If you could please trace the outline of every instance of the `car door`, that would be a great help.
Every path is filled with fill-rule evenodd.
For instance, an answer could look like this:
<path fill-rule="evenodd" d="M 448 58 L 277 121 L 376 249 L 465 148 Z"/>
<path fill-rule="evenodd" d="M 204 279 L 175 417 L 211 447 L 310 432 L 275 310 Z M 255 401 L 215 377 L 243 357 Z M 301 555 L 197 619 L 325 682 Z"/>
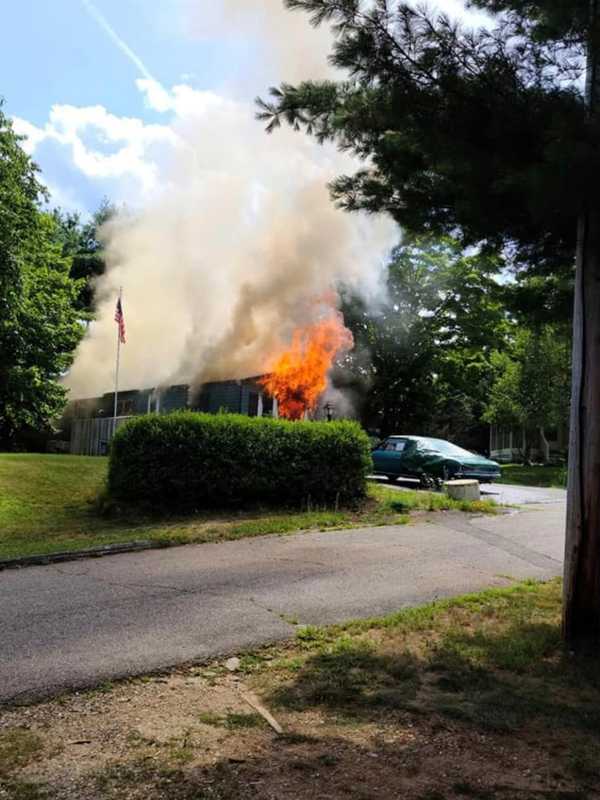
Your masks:
<path fill-rule="evenodd" d="M 422 472 L 423 463 L 424 459 L 422 449 L 420 442 L 413 440 L 407 440 L 402 453 L 402 474 L 411 477 L 419 477 Z"/>
<path fill-rule="evenodd" d="M 403 439 L 390 438 L 381 443 L 372 453 L 375 469 L 376 472 L 390 475 L 398 475 L 403 474 L 402 466 L 403 452 L 406 446 L 407 440 Z"/>

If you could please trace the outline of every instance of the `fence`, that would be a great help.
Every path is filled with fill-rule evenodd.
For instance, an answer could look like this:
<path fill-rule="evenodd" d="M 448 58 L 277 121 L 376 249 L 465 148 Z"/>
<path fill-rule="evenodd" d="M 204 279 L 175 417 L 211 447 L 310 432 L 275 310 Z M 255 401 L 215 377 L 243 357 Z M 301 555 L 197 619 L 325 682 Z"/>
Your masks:
<path fill-rule="evenodd" d="M 107 454 L 109 442 L 115 430 L 130 418 L 129 415 L 115 418 L 104 418 L 74 419 L 72 425 L 70 450 L 71 454 L 99 456 Z"/>

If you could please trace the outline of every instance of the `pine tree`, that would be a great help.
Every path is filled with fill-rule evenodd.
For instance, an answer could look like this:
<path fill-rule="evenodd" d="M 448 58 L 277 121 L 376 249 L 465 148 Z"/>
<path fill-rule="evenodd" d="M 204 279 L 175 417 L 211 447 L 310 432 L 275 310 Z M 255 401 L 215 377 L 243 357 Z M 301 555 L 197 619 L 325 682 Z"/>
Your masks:
<path fill-rule="evenodd" d="M 345 208 L 388 212 L 410 231 L 457 235 L 463 244 L 479 244 L 485 249 L 502 250 L 516 270 L 569 283 L 577 250 L 574 321 L 573 382 L 564 616 L 565 637 L 574 648 L 600 644 L 600 203 L 597 190 L 600 174 L 598 107 L 600 34 L 598 0 L 473 0 L 472 4 L 501 14 L 492 30 L 466 30 L 443 15 L 436 16 L 398 0 L 284 0 L 290 9 L 308 12 L 314 24 L 330 23 L 335 34 L 331 61 L 348 75 L 345 80 L 284 85 L 271 90 L 271 101 L 259 100 L 259 114 L 271 132 L 284 121 L 323 140 L 330 139 L 366 160 L 356 173 L 338 177 L 331 186 L 332 197 Z M 587 73 L 585 97 L 579 79 Z"/>

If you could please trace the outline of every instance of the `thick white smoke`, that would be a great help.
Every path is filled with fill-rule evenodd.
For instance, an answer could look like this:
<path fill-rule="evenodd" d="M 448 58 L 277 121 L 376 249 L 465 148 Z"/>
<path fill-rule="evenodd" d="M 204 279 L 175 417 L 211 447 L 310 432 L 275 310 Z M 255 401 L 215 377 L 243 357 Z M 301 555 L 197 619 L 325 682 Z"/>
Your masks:
<path fill-rule="evenodd" d="M 108 269 L 97 285 L 98 314 L 80 348 L 67 381 L 73 397 L 94 396 L 113 389 L 116 328 L 113 317 L 117 292 L 122 285 L 128 340 L 121 352 L 121 387 L 134 388 L 221 378 L 239 378 L 264 372 L 274 352 L 289 342 L 293 329 L 318 317 L 321 303 L 341 281 L 370 296 L 380 291 L 385 260 L 399 233 L 393 223 L 382 217 L 351 215 L 334 208 L 325 185 L 337 174 L 355 170 L 356 164 L 330 146 L 321 147 L 306 136 L 283 129 L 269 137 L 254 117 L 253 100 L 241 101 L 179 85 L 168 92 L 150 80 L 139 81 L 149 104 L 159 111 L 171 114 L 175 142 L 170 162 L 161 166 L 161 191 L 146 204 L 140 197 L 141 210 L 117 218 L 106 230 Z M 230 1 L 227 9 L 252 6 L 252 0 Z M 279 0 L 256 0 L 257 9 L 279 4 Z M 287 25 L 306 20 L 283 11 Z M 268 46 L 272 29 L 265 25 L 260 32 Z M 305 47 L 310 49 L 314 43 L 308 31 Z"/>
<path fill-rule="evenodd" d="M 243 89 L 263 94 L 268 83 L 293 82 L 322 79 L 333 76 L 333 70 L 328 61 L 332 41 L 330 31 L 327 26 L 312 27 L 308 15 L 300 11 L 291 12 L 284 7 L 283 0 L 212 0 L 205 4 L 199 0 L 183 0 L 186 11 L 186 25 L 189 35 L 198 39 L 217 38 L 231 49 L 233 60 L 252 58 L 252 73 L 247 75 L 237 73 L 234 78 L 227 81 L 234 89 Z"/>

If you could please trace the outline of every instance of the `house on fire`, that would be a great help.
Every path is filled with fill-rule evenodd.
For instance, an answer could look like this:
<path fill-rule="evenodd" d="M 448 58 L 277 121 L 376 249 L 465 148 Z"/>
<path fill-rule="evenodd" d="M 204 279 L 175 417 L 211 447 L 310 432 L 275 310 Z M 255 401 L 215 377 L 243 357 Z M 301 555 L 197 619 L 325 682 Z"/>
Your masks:
<path fill-rule="evenodd" d="M 119 391 L 117 401 L 117 419 L 113 420 L 114 406 L 114 393 L 110 392 L 98 397 L 72 400 L 67 406 L 61 425 L 63 439 L 69 441 L 69 450 L 72 454 L 89 455 L 105 455 L 114 429 L 133 416 L 152 413 L 162 414 L 178 410 L 190 410 L 214 413 L 222 411 L 245 414 L 249 416 L 278 416 L 277 401 L 265 393 L 258 377 L 244 379 L 206 383 L 196 390 L 185 384 L 134 390 Z"/>

